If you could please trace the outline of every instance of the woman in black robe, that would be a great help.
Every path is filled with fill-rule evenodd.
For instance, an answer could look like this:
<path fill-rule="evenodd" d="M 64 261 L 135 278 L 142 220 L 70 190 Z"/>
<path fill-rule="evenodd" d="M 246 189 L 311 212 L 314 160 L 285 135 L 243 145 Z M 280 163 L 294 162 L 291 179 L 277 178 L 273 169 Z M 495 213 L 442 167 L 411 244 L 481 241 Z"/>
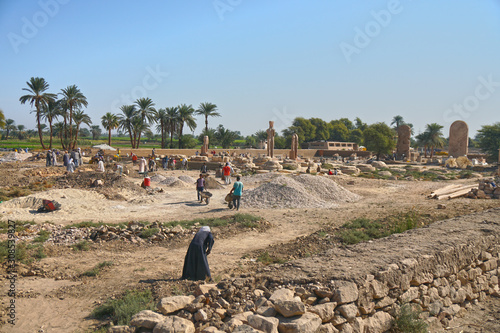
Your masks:
<path fill-rule="evenodd" d="M 185 258 L 182 277 L 181 279 L 197 280 L 204 280 L 211 277 L 210 271 L 207 259 L 207 255 L 210 254 L 214 241 L 213 236 L 208 226 L 204 226 L 196 234 L 191 242 L 186 255 Z"/>

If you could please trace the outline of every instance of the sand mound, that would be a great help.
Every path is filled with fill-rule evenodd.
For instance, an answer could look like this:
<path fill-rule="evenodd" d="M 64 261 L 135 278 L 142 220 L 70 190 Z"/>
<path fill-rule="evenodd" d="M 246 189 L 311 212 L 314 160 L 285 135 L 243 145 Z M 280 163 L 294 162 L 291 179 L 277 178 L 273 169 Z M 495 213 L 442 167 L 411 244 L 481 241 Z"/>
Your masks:
<path fill-rule="evenodd" d="M 191 187 L 191 185 L 179 179 L 176 180 L 176 181 L 168 185 L 171 187 L 180 188 L 186 188 Z M 194 189 L 194 184 L 193 187 Z"/>
<path fill-rule="evenodd" d="M 41 207 L 42 205 L 42 200 L 44 199 L 34 197 L 32 196 L 27 196 L 29 197 L 16 198 L 12 199 L 1 204 L 0 205 L 3 208 L 24 208 L 37 209 Z"/>
<path fill-rule="evenodd" d="M 182 176 L 177 177 L 181 180 L 189 184 L 194 184 L 196 181 L 197 180 L 189 176 L 185 175 L 180 175 Z"/>
<path fill-rule="evenodd" d="M 178 181 L 178 178 L 170 176 L 166 177 L 164 177 L 164 179 L 158 183 L 166 185 L 168 185 L 166 186 L 170 185 L 175 182 Z"/>
<path fill-rule="evenodd" d="M 359 200 L 359 196 L 350 192 L 337 184 L 329 178 L 309 175 L 302 175 L 300 176 L 280 176 L 252 190 L 244 192 L 242 200 L 246 206 L 260 208 L 329 208 L 334 207 L 340 202 L 351 202 Z"/>
<path fill-rule="evenodd" d="M 11 152 L 7 154 L 0 158 L 0 163 L 2 162 L 6 162 L 23 161 L 33 156 L 31 155 L 33 154 L 22 152 L 23 153 Z"/>
<path fill-rule="evenodd" d="M 208 189 L 221 189 L 225 187 L 223 186 L 214 178 L 212 177 L 207 177 L 205 180 L 205 188 Z"/>
<path fill-rule="evenodd" d="M 151 177 L 150 178 L 152 182 L 155 182 L 160 183 L 166 179 L 166 177 L 161 175 L 155 175 Z"/>

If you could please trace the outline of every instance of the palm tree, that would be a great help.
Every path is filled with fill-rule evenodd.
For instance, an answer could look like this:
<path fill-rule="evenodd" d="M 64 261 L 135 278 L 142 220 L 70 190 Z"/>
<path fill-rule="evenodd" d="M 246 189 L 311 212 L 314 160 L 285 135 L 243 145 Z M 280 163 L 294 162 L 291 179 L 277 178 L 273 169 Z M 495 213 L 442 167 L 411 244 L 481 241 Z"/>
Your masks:
<path fill-rule="evenodd" d="M 138 108 L 137 112 L 138 112 L 143 123 L 147 123 L 145 124 L 151 123 L 155 121 L 155 117 L 156 111 L 154 107 L 155 104 L 153 102 L 150 98 L 140 98 L 135 101 L 135 105 L 136 104 Z M 139 144 L 141 136 L 141 132 L 139 130 L 138 135 L 137 148 Z"/>
<path fill-rule="evenodd" d="M 391 124 L 390 124 L 391 126 L 395 124 L 395 126 L 396 132 L 400 125 L 406 124 L 405 123 L 402 116 L 398 115 L 396 115 L 392 120 Z"/>
<path fill-rule="evenodd" d="M 113 129 L 118 128 L 119 124 L 118 116 L 109 112 L 107 113 L 101 118 L 102 124 L 105 129 L 108 130 L 108 145 L 111 145 L 111 132 Z"/>
<path fill-rule="evenodd" d="M 194 130 L 196 127 L 196 122 L 193 116 L 194 112 L 195 112 L 194 108 L 190 105 L 183 104 L 178 107 L 178 112 L 179 118 L 178 116 L 179 132 L 179 147 L 180 149 L 182 145 L 181 141 L 183 130 L 184 124 L 185 124 L 191 129 L 189 130 Z"/>
<path fill-rule="evenodd" d="M 5 122 L 6 123 L 5 127 L 6 133 L 6 137 L 5 139 L 7 140 L 11 131 L 15 131 L 16 127 L 15 125 L 15 121 L 12 119 L 6 119 Z"/>
<path fill-rule="evenodd" d="M 427 158 L 427 150 L 429 142 L 429 137 L 428 132 L 424 132 L 422 133 L 421 133 L 416 136 L 417 142 L 417 143 L 420 147 L 424 147 L 424 157 Z"/>
<path fill-rule="evenodd" d="M 0 109 L 0 128 L 5 128 L 6 124 L 5 116 L 3 110 Z"/>
<path fill-rule="evenodd" d="M 37 123 L 40 142 L 43 149 L 45 148 L 42 137 L 42 132 L 40 126 L 40 112 L 42 107 L 48 104 L 48 102 L 56 98 L 55 94 L 45 92 L 49 87 L 49 85 L 44 78 L 32 77 L 29 82 L 26 82 L 29 88 L 25 88 L 21 89 L 30 93 L 31 94 L 21 96 L 20 99 L 21 104 L 26 104 L 24 103 L 29 102 L 32 107 L 35 106 L 36 110 Z"/>
<path fill-rule="evenodd" d="M 24 130 L 25 128 L 25 126 L 21 124 L 19 125 L 17 125 L 17 132 L 18 138 L 19 140 L 23 140 L 24 139 L 26 134 Z"/>
<path fill-rule="evenodd" d="M 230 147 L 237 138 L 238 137 L 237 133 L 228 129 L 225 129 L 223 125 L 219 125 L 216 130 L 215 135 L 215 137 L 220 144 L 221 144 L 223 148 L 230 148 Z"/>
<path fill-rule="evenodd" d="M 100 136 L 102 132 L 99 126 L 100 125 L 92 125 L 91 128 L 92 140 L 97 140 Z"/>
<path fill-rule="evenodd" d="M 136 148 L 139 148 L 140 142 L 140 134 L 148 130 L 149 130 L 149 125 L 143 121 L 139 115 L 138 115 L 133 118 L 132 119 L 132 124 L 131 124 L 135 145 Z"/>
<path fill-rule="evenodd" d="M 161 148 L 165 148 L 165 136 L 166 124 L 167 114 L 165 109 L 159 109 L 156 114 L 158 123 L 157 130 L 159 130 L 161 135 Z"/>
<path fill-rule="evenodd" d="M 135 143 L 135 137 L 133 137 L 133 122 L 135 117 L 136 119 L 137 111 L 135 108 L 135 105 L 124 105 L 120 107 L 120 109 L 123 113 L 118 116 L 119 128 L 124 130 L 128 132 L 130 137 L 131 143 L 132 148 L 136 148 Z"/>
<path fill-rule="evenodd" d="M 92 122 L 90 117 L 81 110 L 76 110 L 74 113 L 73 118 L 75 122 L 76 129 L 75 134 L 75 146 L 78 139 L 78 135 L 80 131 L 80 127 L 82 123 L 86 124 L 87 126 L 91 126 Z"/>
<path fill-rule="evenodd" d="M 61 112 L 60 103 L 61 102 L 53 100 L 51 101 L 50 101 L 42 108 L 41 113 L 41 118 L 48 121 L 49 125 L 49 135 L 50 133 L 49 149 L 52 149 L 53 129 L 52 122 L 59 116 Z"/>
<path fill-rule="evenodd" d="M 208 132 L 208 117 L 221 117 L 220 113 L 217 112 L 217 105 L 211 103 L 205 102 L 206 103 L 201 103 L 199 108 L 196 110 L 196 114 L 199 115 L 203 115 L 205 118 L 205 131 Z"/>
<path fill-rule="evenodd" d="M 442 148 L 444 145 L 444 141 L 443 134 L 441 131 L 444 127 L 436 123 L 431 123 L 433 124 L 428 124 L 426 128 L 427 136 L 427 145 L 431 147 L 430 159 L 431 158 L 433 157 L 434 148 Z"/>
<path fill-rule="evenodd" d="M 178 107 L 170 107 L 166 108 L 166 130 L 170 135 L 170 148 L 174 147 L 173 146 L 173 137 L 177 129 L 179 122 L 179 118 Z"/>
<path fill-rule="evenodd" d="M 63 149 L 65 149 L 64 143 L 63 142 L 63 138 L 64 134 L 65 124 L 62 122 L 58 122 L 54 124 L 53 125 L 53 135 L 59 138 Z"/>
<path fill-rule="evenodd" d="M 81 108 L 83 106 L 87 107 L 88 103 L 86 98 L 81 92 L 76 85 L 71 85 L 65 89 L 61 89 L 62 93 L 60 93 L 63 97 L 64 102 L 69 112 L 69 149 L 74 149 L 76 144 L 76 140 L 73 140 L 73 110 Z M 66 130 L 65 132 L 65 137 L 68 137 Z"/>

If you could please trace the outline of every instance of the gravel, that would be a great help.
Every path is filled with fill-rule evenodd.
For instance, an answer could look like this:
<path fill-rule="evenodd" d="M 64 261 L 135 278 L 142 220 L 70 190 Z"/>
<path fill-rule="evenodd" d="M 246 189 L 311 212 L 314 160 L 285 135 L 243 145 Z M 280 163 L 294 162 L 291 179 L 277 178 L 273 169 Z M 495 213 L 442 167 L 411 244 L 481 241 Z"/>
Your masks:
<path fill-rule="evenodd" d="M 264 208 L 329 208 L 336 207 L 338 202 L 353 202 L 359 200 L 359 196 L 347 190 L 330 179 L 326 177 L 306 175 L 298 176 L 279 176 L 264 184 L 252 190 L 245 191 L 242 197 L 242 201 L 247 207 Z"/>

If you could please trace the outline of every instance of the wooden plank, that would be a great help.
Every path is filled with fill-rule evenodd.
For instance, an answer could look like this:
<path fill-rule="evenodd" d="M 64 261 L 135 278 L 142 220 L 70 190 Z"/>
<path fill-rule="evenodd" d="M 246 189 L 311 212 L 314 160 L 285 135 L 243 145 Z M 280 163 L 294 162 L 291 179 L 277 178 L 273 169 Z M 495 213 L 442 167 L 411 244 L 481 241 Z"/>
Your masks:
<path fill-rule="evenodd" d="M 478 188 L 477 184 L 476 186 L 468 188 L 461 189 L 457 191 L 450 194 L 448 194 L 442 195 L 437 197 L 437 200 L 447 199 L 451 199 L 463 196 L 470 192 L 473 188 Z"/>

